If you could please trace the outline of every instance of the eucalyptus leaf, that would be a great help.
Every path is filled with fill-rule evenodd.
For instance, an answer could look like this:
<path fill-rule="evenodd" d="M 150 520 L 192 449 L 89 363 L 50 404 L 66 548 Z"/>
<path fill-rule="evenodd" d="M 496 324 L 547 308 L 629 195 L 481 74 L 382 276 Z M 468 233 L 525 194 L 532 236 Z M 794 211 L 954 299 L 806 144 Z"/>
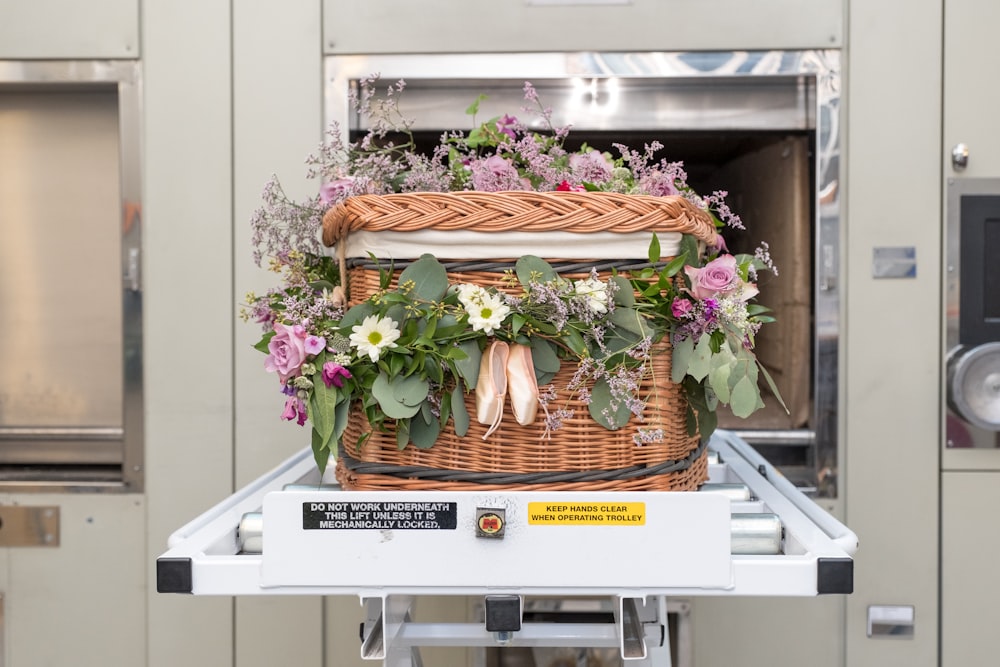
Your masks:
<path fill-rule="evenodd" d="M 697 239 L 692 235 L 683 233 L 679 247 L 678 255 L 686 255 L 691 261 L 687 262 L 694 266 L 700 265 L 699 259 L 700 255 Z"/>
<path fill-rule="evenodd" d="M 729 384 L 732 371 L 732 365 L 735 361 L 731 354 L 717 354 L 713 356 L 710 370 L 707 377 L 708 382 L 722 403 L 728 403 L 730 399 L 730 388 Z M 728 347 L 723 348 L 728 352 Z"/>
<path fill-rule="evenodd" d="M 399 450 L 403 450 L 410 440 L 410 419 L 398 419 L 395 424 L 395 431 L 397 447 Z"/>
<path fill-rule="evenodd" d="M 650 336 L 652 332 L 648 325 L 646 318 L 633 308 L 616 308 L 611 315 L 610 320 L 617 328 L 624 329 L 643 338 Z"/>
<path fill-rule="evenodd" d="M 688 366 L 687 372 L 698 381 L 703 380 L 710 370 L 710 362 L 712 354 L 711 345 L 711 336 L 708 334 L 703 334 L 696 345 Z"/>
<path fill-rule="evenodd" d="M 452 417 L 454 425 L 455 434 L 459 437 L 464 437 L 468 431 L 470 423 L 470 417 L 465 403 L 463 390 L 460 383 L 451 391 L 451 399 Z"/>
<path fill-rule="evenodd" d="M 422 419 L 410 419 L 409 441 L 420 449 L 428 449 L 432 447 L 440 434 L 441 428 L 439 422 L 433 418 L 429 424 Z"/>
<path fill-rule="evenodd" d="M 353 326 L 361 323 L 365 317 L 372 315 L 375 311 L 373 304 L 367 301 L 365 301 L 348 309 L 342 317 L 338 326 L 343 335 L 349 336 Z"/>
<path fill-rule="evenodd" d="M 627 308 L 632 308 L 635 304 L 635 297 L 634 290 L 630 281 L 620 275 L 613 275 L 609 280 L 614 283 L 617 288 L 614 295 L 614 302 L 616 306 Z"/>
<path fill-rule="evenodd" d="M 572 329 L 567 329 L 565 332 L 564 341 L 571 351 L 579 357 L 585 356 L 588 352 L 586 343 L 579 331 Z"/>
<path fill-rule="evenodd" d="M 391 382 L 394 399 L 400 403 L 409 406 L 419 406 L 426 401 L 430 388 L 427 380 L 417 375 L 411 375 L 406 377 L 393 379 Z"/>
<path fill-rule="evenodd" d="M 419 410 L 419 401 L 415 404 L 406 404 L 395 397 L 394 387 L 386 373 L 381 372 L 375 379 L 372 385 L 371 392 L 385 416 L 395 419 L 404 419 L 414 416 Z"/>
<path fill-rule="evenodd" d="M 557 373 L 561 366 L 561 362 L 557 354 L 555 345 L 547 339 L 536 337 L 532 337 L 529 343 L 532 353 L 532 360 L 536 371 L 541 371 L 549 373 Z"/>
<path fill-rule="evenodd" d="M 602 378 L 596 381 L 591 391 L 591 400 L 588 409 L 593 419 L 609 430 L 617 430 L 628 422 L 631 412 L 625 402 L 612 396 L 612 391 L 606 380 Z"/>
<path fill-rule="evenodd" d="M 466 385 L 471 387 L 477 385 L 482 353 L 477 342 L 473 340 L 467 340 L 459 343 L 458 348 L 462 350 L 466 355 L 466 359 L 454 359 L 454 365 L 460 377 L 464 380 Z"/>
<path fill-rule="evenodd" d="M 444 297 L 448 289 L 449 283 L 446 270 L 442 264 L 432 254 L 424 254 L 417 260 L 404 269 L 399 276 L 398 285 L 410 281 L 414 282 L 410 295 L 428 301 L 439 301 Z"/>
<path fill-rule="evenodd" d="M 756 410 L 759 400 L 759 396 L 756 386 L 750 378 L 745 375 L 737 382 L 732 391 L 730 403 L 730 407 L 734 415 L 742 418 L 746 418 Z"/>
<path fill-rule="evenodd" d="M 694 351 L 694 341 L 690 338 L 685 338 L 674 343 L 672 347 L 671 372 L 671 380 L 676 384 L 681 383 L 688 371 Z"/>
<path fill-rule="evenodd" d="M 526 286 L 533 282 L 540 283 L 544 283 L 556 280 L 558 276 L 556 272 L 549 263 L 539 257 L 532 255 L 526 255 L 519 258 L 515 265 L 515 272 L 521 284 Z"/>

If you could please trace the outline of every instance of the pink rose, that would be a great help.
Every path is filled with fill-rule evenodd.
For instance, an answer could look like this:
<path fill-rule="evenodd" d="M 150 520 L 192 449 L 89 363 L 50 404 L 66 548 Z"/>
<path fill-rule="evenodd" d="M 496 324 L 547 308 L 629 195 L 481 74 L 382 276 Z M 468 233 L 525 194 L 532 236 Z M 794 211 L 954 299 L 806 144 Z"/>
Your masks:
<path fill-rule="evenodd" d="M 493 155 L 484 159 L 475 161 L 470 165 L 473 188 L 478 191 L 491 192 L 506 191 L 523 189 L 523 182 L 513 162 L 499 155 Z"/>
<path fill-rule="evenodd" d="M 575 153 L 570 155 L 569 164 L 571 171 L 578 180 L 597 184 L 607 182 L 612 177 L 612 166 L 604 154 L 596 150 L 583 153 Z"/>
<path fill-rule="evenodd" d="M 691 287 L 688 291 L 697 299 L 702 300 L 716 296 L 733 296 L 742 301 L 747 300 L 758 293 L 756 286 L 752 284 L 744 283 L 737 274 L 737 265 L 735 257 L 731 255 L 722 255 L 713 260 L 700 269 L 685 265 L 685 271 L 691 282 Z"/>
<path fill-rule="evenodd" d="M 320 199 L 323 204 L 328 206 L 345 198 L 351 192 L 355 179 L 352 177 L 342 177 L 322 184 L 320 188 Z"/>
<path fill-rule="evenodd" d="M 265 360 L 265 369 L 270 372 L 277 372 L 282 382 L 286 382 L 291 377 L 299 375 L 300 369 L 306 357 L 304 332 L 300 326 L 293 327 L 275 321 L 274 328 L 275 334 L 268 343 L 269 353 Z"/>

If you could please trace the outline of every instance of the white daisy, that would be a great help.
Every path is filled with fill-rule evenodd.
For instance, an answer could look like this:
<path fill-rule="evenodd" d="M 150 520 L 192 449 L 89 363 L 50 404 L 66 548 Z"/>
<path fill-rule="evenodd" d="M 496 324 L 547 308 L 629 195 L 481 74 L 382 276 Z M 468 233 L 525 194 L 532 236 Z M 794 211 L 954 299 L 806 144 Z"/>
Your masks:
<path fill-rule="evenodd" d="M 588 306 L 593 312 L 600 314 L 606 313 L 608 309 L 608 287 L 606 283 L 594 278 L 590 278 L 583 280 L 578 280 L 574 282 L 574 289 L 577 296 L 585 298 Z"/>
<path fill-rule="evenodd" d="M 481 305 L 483 301 L 488 295 L 485 289 L 481 286 L 473 284 L 464 283 L 457 286 L 458 299 L 466 309 Z"/>
<path fill-rule="evenodd" d="M 367 354 L 373 363 L 378 360 L 383 349 L 387 347 L 395 347 L 394 341 L 401 337 L 397 322 L 389 318 L 382 318 L 377 315 L 370 315 L 364 319 L 360 325 L 354 325 L 349 339 L 352 346 L 357 348 L 359 356 Z"/>
<path fill-rule="evenodd" d="M 510 309 L 498 295 L 493 295 L 483 292 L 481 298 L 477 298 L 473 304 L 466 304 L 465 308 L 469 316 L 469 322 L 472 326 L 474 331 L 482 331 L 487 335 L 492 335 L 496 329 L 500 327 L 503 321 L 510 313 Z"/>

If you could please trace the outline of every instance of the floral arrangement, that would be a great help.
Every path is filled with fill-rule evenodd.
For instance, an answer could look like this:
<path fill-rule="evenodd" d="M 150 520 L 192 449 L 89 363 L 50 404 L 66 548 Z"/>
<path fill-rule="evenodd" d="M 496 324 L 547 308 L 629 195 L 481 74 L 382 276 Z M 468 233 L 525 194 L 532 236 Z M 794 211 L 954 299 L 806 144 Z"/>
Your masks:
<path fill-rule="evenodd" d="M 351 102 L 369 121 L 369 131 L 357 141 L 348 143 L 334 124 L 317 153 L 308 159 L 308 176 L 320 180 L 318 195 L 304 202 L 288 198 L 275 177 L 264 187 L 263 205 L 252 218 L 256 262 L 269 258 L 271 268 L 282 275 L 282 284 L 263 295 L 248 294 L 242 317 L 262 324 L 265 333 L 255 347 L 266 355 L 265 369 L 276 374 L 285 398 L 282 418 L 304 425 L 311 421 L 313 451 L 321 470 L 336 451 L 352 406 L 361 406 L 374 430 L 394 421 L 398 446 L 431 447 L 448 422 L 463 437 L 472 418 L 496 428 L 508 393 L 515 419 L 522 424 L 544 419 L 546 434 L 558 429 L 567 412 L 553 401 L 556 392 L 547 386 L 564 362 L 576 368 L 568 389 L 587 404 L 591 417 L 606 428 L 616 430 L 631 419 L 642 420 L 645 399 L 637 390 L 659 341 L 672 343 L 672 381 L 682 385 L 688 402 L 688 430 L 705 438 L 714 430 L 716 405 L 726 403 L 737 416 L 748 416 L 763 405 L 758 380 L 762 376 L 780 402 L 776 387 L 752 351 L 760 325 L 772 320 L 766 308 L 753 302 L 758 271 L 775 271 L 765 243 L 752 255 L 729 255 L 721 236 L 714 247 L 702 248 L 693 237 L 684 236 L 675 258 L 662 262 L 659 239 L 652 233 L 648 250 L 649 267 L 623 275 L 566 278 L 539 256 L 522 256 L 497 287 L 452 283 L 443 264 L 426 253 L 405 267 L 392 288 L 393 266 L 380 267 L 380 289 L 359 305 L 348 306 L 338 264 L 318 242 L 323 212 L 352 195 L 423 191 L 595 191 L 686 197 L 711 215 L 718 229 L 743 225 L 725 203 L 725 191 L 701 197 L 687 185 L 682 163 L 653 158 L 662 146 L 654 141 L 640 152 L 615 143 L 618 157 L 586 147 L 571 152 L 564 147 L 569 127 L 555 127 L 530 83 L 524 84 L 525 109 L 539 116 L 545 129 L 535 132 L 515 116 L 506 115 L 475 123 L 482 96 L 466 110 L 473 120 L 471 132 L 446 132 L 430 153 L 418 152 L 410 122 L 398 110 L 402 81 L 377 94 L 375 77 L 363 80 Z M 634 436 L 636 447 L 658 438 L 657 430 L 639 428 Z M 476 392 L 476 415 L 469 415 L 464 397 Z"/>

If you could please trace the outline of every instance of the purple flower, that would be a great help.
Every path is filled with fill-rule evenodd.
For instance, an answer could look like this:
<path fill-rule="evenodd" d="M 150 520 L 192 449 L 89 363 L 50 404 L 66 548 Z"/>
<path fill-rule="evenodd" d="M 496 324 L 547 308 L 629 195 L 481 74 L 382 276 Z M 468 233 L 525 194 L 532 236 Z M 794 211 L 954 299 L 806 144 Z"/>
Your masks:
<path fill-rule="evenodd" d="M 296 396 L 289 396 L 286 400 L 283 412 L 282 411 L 281 418 L 290 421 L 295 418 L 300 426 L 305 425 L 307 418 L 307 410 L 304 402 Z"/>
<path fill-rule="evenodd" d="M 582 181 L 597 184 L 607 182 L 612 177 L 612 166 L 602 152 L 594 150 L 584 153 L 575 153 L 569 156 L 570 169 L 576 178 Z"/>
<path fill-rule="evenodd" d="M 472 162 L 470 166 L 472 174 L 471 179 L 475 190 L 486 192 L 493 192 L 517 190 L 525 189 L 519 173 L 510 160 L 498 155 L 492 155 L 490 157 Z"/>
<path fill-rule="evenodd" d="M 496 122 L 496 129 L 500 132 L 508 136 L 512 140 L 516 140 L 516 135 L 514 129 L 518 123 L 516 117 L 505 114 Z"/>
<path fill-rule="evenodd" d="M 328 388 L 332 386 L 338 388 L 342 388 L 344 379 L 348 379 L 353 376 L 346 367 L 331 361 L 323 364 L 322 375 L 322 379 Z"/>
<path fill-rule="evenodd" d="M 694 307 L 692 301 L 678 297 L 674 299 L 671 305 L 671 311 L 674 317 L 680 319 L 689 315 L 692 311 Z"/>
<path fill-rule="evenodd" d="M 716 312 L 719 306 L 718 300 L 713 298 L 710 298 L 703 300 L 705 321 L 710 323 L 715 321 L 716 317 Z"/>
<path fill-rule="evenodd" d="M 324 337 L 312 335 L 307 335 L 304 340 L 304 349 L 307 354 L 314 355 L 318 354 L 326 347 L 326 341 Z"/>

